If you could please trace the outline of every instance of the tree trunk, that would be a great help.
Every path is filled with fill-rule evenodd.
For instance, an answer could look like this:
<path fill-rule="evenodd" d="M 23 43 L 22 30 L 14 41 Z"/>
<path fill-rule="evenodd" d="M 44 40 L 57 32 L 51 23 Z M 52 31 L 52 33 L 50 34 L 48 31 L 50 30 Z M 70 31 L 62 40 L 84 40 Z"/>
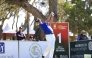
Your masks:
<path fill-rule="evenodd" d="M 29 36 L 30 38 L 29 31 L 29 19 L 30 15 L 27 11 L 27 19 L 26 17 L 27 23 L 27 37 L 28 41 L 30 39 Z"/>
<path fill-rule="evenodd" d="M 46 20 L 46 17 L 41 13 L 43 12 L 41 12 L 36 8 L 32 5 L 30 4 L 29 3 L 27 0 L 20 0 L 22 1 L 18 0 L 10 0 L 10 3 L 12 3 L 21 7 L 25 9 L 25 10 L 29 12 L 34 16 L 38 18 L 42 19 L 42 21 Z"/>
<path fill-rule="evenodd" d="M 49 0 L 49 13 L 54 12 L 55 16 L 54 17 L 54 21 L 57 22 L 58 20 L 57 7 L 57 2 L 58 4 L 57 0 Z"/>
<path fill-rule="evenodd" d="M 13 19 L 12 30 L 15 22 L 15 14 Z"/>
<path fill-rule="evenodd" d="M 2 31 L 2 25 L 0 25 L 0 41 L 2 38 L 2 34 L 3 36 Z"/>
<path fill-rule="evenodd" d="M 16 33 L 18 30 L 18 25 L 17 27 L 18 21 L 18 17 L 17 15 L 16 27 Z"/>
<path fill-rule="evenodd" d="M 9 2 L 14 4 L 23 8 L 28 12 L 30 12 L 35 18 L 39 18 L 42 19 L 42 21 L 45 21 L 46 20 L 46 16 L 43 15 L 42 12 L 39 11 L 38 9 L 33 6 L 34 6 L 28 3 L 28 0 L 8 0 Z M 57 0 L 49 0 L 49 13 L 53 11 L 55 15 L 54 17 L 54 20 L 53 21 L 55 21 L 55 22 L 58 21 L 58 14 L 57 14 Z M 27 21 L 27 24 L 28 24 L 28 21 Z M 29 25 L 27 26 L 29 28 Z M 7 0 L 6 0 L 7 1 Z M 28 31 L 27 32 L 28 32 Z"/>
<path fill-rule="evenodd" d="M 5 19 L 3 18 L 4 19 L 0 19 L 2 20 L 2 24 L 0 26 L 0 41 L 2 39 L 3 33 L 2 27 L 4 23 Z"/>
<path fill-rule="evenodd" d="M 41 21 L 45 21 L 46 19 L 46 17 L 41 13 L 43 12 L 40 12 L 37 8 L 36 9 L 33 5 L 29 4 L 28 0 L 10 0 L 7 2 L 9 2 L 16 5 L 21 7 L 25 9 L 25 10 L 29 12 L 34 16 L 39 18 L 43 20 Z M 53 11 L 55 13 L 54 20 L 54 21 L 58 21 L 57 6 L 57 0 L 49 0 L 49 9 L 50 11 L 49 12 Z M 7 0 L 6 0 L 6 1 L 7 1 Z"/>

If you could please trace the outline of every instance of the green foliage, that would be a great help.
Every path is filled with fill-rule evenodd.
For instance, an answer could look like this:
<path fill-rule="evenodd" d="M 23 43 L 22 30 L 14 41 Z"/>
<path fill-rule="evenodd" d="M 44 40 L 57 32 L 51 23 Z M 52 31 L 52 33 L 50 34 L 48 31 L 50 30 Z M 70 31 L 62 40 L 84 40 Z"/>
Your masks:
<path fill-rule="evenodd" d="M 63 3 L 65 4 L 61 3 L 63 4 L 59 3 L 58 6 L 58 11 L 59 19 L 61 22 L 65 22 L 65 20 L 67 17 L 67 15 L 66 17 L 67 13 L 69 10 L 70 8 L 71 10 L 72 6 L 70 3 Z M 68 7 L 65 7 L 66 6 Z M 66 11 L 66 12 L 65 13 L 65 11 Z"/>
<path fill-rule="evenodd" d="M 11 1 L 13 0 L 4 0 L 7 4 L 11 4 Z"/>
<path fill-rule="evenodd" d="M 67 21 L 65 22 L 69 22 L 69 28 L 72 32 L 76 34 L 77 33 L 81 33 L 79 32 L 83 29 L 87 31 L 91 36 L 92 34 L 92 25 L 91 27 L 92 23 L 92 19 L 91 12 L 92 14 L 91 4 L 87 4 L 86 5 L 87 1 L 75 0 L 74 3 L 65 2 L 65 3 L 60 5 L 64 11 L 65 13 L 65 17 L 67 17 L 63 19 Z M 88 7 L 88 5 L 89 5 L 89 6 Z M 62 20 L 62 19 L 61 18 L 61 20 Z"/>
<path fill-rule="evenodd" d="M 8 19 L 12 16 L 18 15 L 19 10 L 20 8 L 18 6 L 12 5 L 8 3 L 4 0 L 0 0 L 0 20 L 4 22 L 5 19 Z M 7 0 L 7 1 L 8 1 L 9 0 Z"/>

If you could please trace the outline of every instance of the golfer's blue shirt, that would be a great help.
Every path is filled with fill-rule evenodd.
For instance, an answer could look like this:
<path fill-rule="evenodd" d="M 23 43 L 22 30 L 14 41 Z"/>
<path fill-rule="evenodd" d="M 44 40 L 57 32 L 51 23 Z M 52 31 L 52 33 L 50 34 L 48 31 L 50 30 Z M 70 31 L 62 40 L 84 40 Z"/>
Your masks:
<path fill-rule="evenodd" d="M 39 25 L 42 31 L 46 34 L 52 34 L 53 32 L 53 31 L 50 25 L 45 22 L 44 22 Z"/>

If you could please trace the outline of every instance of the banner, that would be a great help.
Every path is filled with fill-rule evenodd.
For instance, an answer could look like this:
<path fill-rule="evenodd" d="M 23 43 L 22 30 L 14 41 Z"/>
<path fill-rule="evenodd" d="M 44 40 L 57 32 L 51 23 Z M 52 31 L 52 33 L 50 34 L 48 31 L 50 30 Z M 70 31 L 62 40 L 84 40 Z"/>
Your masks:
<path fill-rule="evenodd" d="M 92 58 L 92 40 L 87 40 L 85 41 L 80 41 L 70 42 L 70 58 L 81 58 L 90 57 L 91 54 L 91 58 Z"/>
<path fill-rule="evenodd" d="M 16 41 L 0 41 L 0 58 L 18 58 L 18 42 Z"/>
<path fill-rule="evenodd" d="M 55 46 L 54 57 L 52 58 L 69 58 L 69 47 L 68 42 L 69 38 L 68 40 L 69 36 L 68 38 L 69 28 L 67 21 L 66 23 L 52 23 L 51 26 L 53 28 L 55 36 L 56 36 L 56 41 Z"/>
<path fill-rule="evenodd" d="M 45 50 L 47 47 L 47 42 L 45 41 L 19 41 L 19 53 L 20 57 L 18 58 L 42 58 L 42 55 Z M 48 54 L 46 58 L 50 58 L 48 56 Z"/>

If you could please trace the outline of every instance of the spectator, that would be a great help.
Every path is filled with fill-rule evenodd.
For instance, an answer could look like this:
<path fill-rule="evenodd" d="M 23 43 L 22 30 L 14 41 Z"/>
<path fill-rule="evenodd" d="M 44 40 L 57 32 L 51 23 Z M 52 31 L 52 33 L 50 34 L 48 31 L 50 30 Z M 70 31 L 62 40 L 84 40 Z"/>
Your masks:
<path fill-rule="evenodd" d="M 19 30 L 16 34 L 17 40 L 24 40 L 25 38 L 25 36 L 22 31 L 22 27 L 19 27 Z"/>
<path fill-rule="evenodd" d="M 79 34 L 77 40 L 88 40 L 88 36 L 87 38 L 85 30 L 82 30 L 80 34 L 80 36 Z"/>
<path fill-rule="evenodd" d="M 30 35 L 30 41 L 36 41 L 35 38 L 34 39 L 32 35 Z"/>

